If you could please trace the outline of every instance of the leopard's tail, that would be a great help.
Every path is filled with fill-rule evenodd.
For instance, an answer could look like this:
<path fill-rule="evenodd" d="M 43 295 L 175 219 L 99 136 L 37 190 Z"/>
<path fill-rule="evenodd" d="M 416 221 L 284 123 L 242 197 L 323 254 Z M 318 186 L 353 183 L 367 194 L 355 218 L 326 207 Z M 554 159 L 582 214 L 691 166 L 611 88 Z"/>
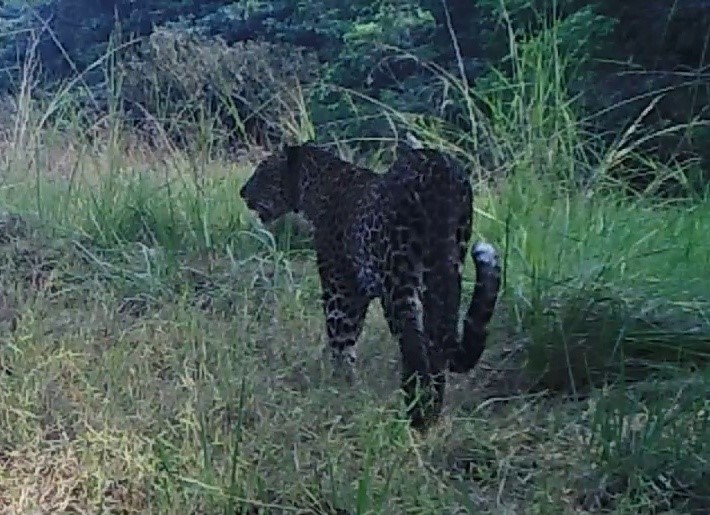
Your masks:
<path fill-rule="evenodd" d="M 451 357 L 449 364 L 450 371 L 458 373 L 465 373 L 473 369 L 478 362 L 484 350 L 488 333 L 488 324 L 493 314 L 499 294 L 501 281 L 501 269 L 498 254 L 493 246 L 484 242 L 478 242 L 472 249 L 471 253 L 476 269 L 476 282 L 469 307 L 464 318 L 462 338 L 458 347 Z"/>

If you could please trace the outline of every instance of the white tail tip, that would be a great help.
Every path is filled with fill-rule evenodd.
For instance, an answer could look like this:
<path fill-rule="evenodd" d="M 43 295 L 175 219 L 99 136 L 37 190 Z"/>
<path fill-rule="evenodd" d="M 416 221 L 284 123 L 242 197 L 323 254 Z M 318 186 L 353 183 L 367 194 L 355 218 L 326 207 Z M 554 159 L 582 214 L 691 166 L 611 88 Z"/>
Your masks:
<path fill-rule="evenodd" d="M 486 242 L 477 242 L 473 248 L 472 252 L 472 256 L 475 262 L 485 264 L 493 267 L 498 265 L 498 257 L 497 252 L 493 246 Z"/>

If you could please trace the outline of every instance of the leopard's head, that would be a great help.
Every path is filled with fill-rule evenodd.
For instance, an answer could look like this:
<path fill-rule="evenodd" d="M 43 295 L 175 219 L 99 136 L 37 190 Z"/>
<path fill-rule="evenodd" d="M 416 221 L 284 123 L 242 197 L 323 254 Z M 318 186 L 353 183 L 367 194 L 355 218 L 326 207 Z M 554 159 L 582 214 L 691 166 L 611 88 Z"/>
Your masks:
<path fill-rule="evenodd" d="M 258 163 L 252 175 L 240 190 L 240 196 L 245 202 L 248 208 L 256 213 L 262 223 L 272 222 L 289 212 L 298 211 L 300 200 L 300 160 L 301 146 L 287 146 L 283 149 L 264 159 Z"/>

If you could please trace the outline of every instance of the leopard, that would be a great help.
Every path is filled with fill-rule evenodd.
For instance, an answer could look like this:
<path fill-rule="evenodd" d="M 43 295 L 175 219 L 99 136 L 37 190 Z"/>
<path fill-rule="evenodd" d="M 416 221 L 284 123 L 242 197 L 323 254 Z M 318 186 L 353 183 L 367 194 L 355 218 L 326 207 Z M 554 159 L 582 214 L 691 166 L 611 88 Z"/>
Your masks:
<path fill-rule="evenodd" d="M 309 222 L 319 278 L 328 349 L 336 369 L 344 369 L 350 378 L 357 378 L 357 345 L 371 301 L 379 300 L 390 333 L 399 343 L 401 367 L 401 390 L 405 393 L 406 412 L 412 427 L 424 430 L 440 417 L 448 373 L 464 374 L 474 369 L 483 354 L 501 285 L 501 268 L 497 250 L 489 243 L 480 240 L 470 250 L 476 273 L 476 281 L 459 335 L 459 315 L 464 264 L 472 235 L 473 211 L 473 192 L 469 174 L 457 158 L 441 150 L 401 142 L 396 145 L 396 158 L 384 173 L 349 162 L 311 141 L 298 144 L 287 144 L 257 163 L 252 174 L 238 192 L 249 211 L 255 214 L 262 224 L 270 224 L 290 212 Z"/>

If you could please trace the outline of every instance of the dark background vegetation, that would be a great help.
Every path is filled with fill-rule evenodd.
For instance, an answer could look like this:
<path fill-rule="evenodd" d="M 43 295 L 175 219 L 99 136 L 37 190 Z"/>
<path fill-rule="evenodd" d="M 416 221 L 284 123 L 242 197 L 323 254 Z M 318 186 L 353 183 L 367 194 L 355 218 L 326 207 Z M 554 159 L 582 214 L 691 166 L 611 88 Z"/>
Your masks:
<path fill-rule="evenodd" d="M 490 71 L 492 66 L 512 74 L 515 60 L 510 58 L 510 37 L 527 40 L 554 21 L 563 53 L 575 62 L 566 69 L 568 86 L 583 116 L 583 127 L 607 145 L 643 112 L 638 129 L 653 134 L 641 145 L 665 161 L 691 165 L 696 186 L 705 188 L 710 157 L 708 44 L 710 36 L 710 2 L 703 0 L 569 0 L 512 0 L 502 3 L 497 0 L 419 0 L 213 1 L 148 0 L 144 1 L 55 0 L 5 3 L 0 12 L 0 71 L 0 90 L 13 93 L 22 82 L 21 64 L 30 52 L 40 58 L 42 86 L 50 89 L 80 73 L 85 102 L 92 107 L 107 111 L 120 81 L 120 100 L 135 120 L 149 116 L 161 121 L 173 136 L 184 139 L 186 129 L 176 127 L 175 114 L 213 109 L 232 139 L 265 142 L 282 137 L 283 113 L 293 109 L 276 90 L 293 90 L 294 77 L 307 86 L 312 119 L 318 139 L 392 137 L 392 124 L 377 101 L 393 109 L 466 128 L 471 120 L 463 113 L 462 100 L 430 67 L 433 62 L 480 89 L 501 87 L 500 77 Z M 639 186 L 647 186 L 652 178 L 633 170 L 619 171 Z M 118 56 L 122 72 L 120 80 L 105 72 Z"/>

